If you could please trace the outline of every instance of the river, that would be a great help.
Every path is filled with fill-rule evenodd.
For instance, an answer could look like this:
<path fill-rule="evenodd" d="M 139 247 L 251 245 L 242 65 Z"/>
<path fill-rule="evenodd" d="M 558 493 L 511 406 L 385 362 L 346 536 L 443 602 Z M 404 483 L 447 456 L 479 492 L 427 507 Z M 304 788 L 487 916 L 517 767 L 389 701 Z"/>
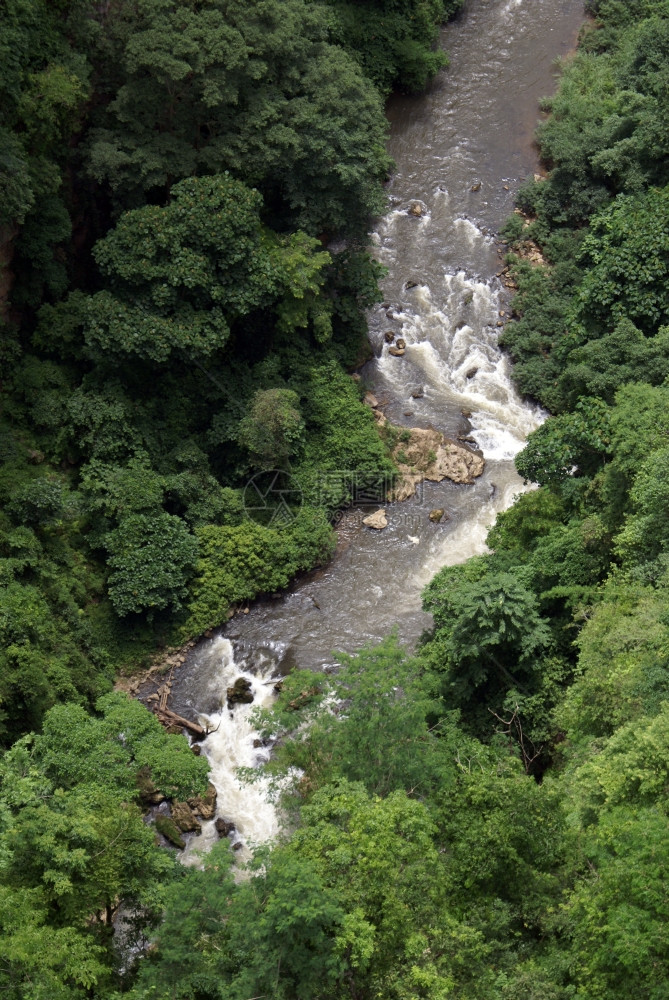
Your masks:
<path fill-rule="evenodd" d="M 539 410 L 518 397 L 510 381 L 510 364 L 496 343 L 509 309 L 509 294 L 496 275 L 502 266 L 494 235 L 513 208 L 514 190 L 538 168 L 533 140 L 540 98 L 556 89 L 556 59 L 572 50 L 583 16 L 583 0 L 468 0 L 457 19 L 442 29 L 441 43 L 450 55 L 450 65 L 422 96 L 392 98 L 387 108 L 391 129 L 389 148 L 397 167 L 388 186 L 389 210 L 373 231 L 376 256 L 389 270 L 382 284 L 385 301 L 369 315 L 370 340 L 375 356 L 360 373 L 391 421 L 401 426 L 435 427 L 452 437 L 471 436 L 484 455 L 487 468 L 474 485 L 429 484 L 408 502 L 388 506 L 389 526 L 380 533 L 362 526 L 360 510 L 349 510 L 339 524 L 339 546 L 329 566 L 306 577 L 279 599 L 258 602 L 232 620 L 219 634 L 197 646 L 175 680 L 170 703 L 178 711 L 196 713 L 219 729 L 203 743 L 218 791 L 218 814 L 235 822 L 240 858 L 248 857 L 249 846 L 277 835 L 278 819 L 261 783 L 242 787 L 235 777 L 235 767 L 261 764 L 268 750 L 255 746 L 247 706 L 224 709 L 226 689 L 241 674 L 250 680 L 258 704 L 272 701 L 272 678 L 294 667 L 323 669 L 334 662 L 333 650 L 353 651 L 397 629 L 400 639 L 411 647 L 432 620 L 420 608 L 420 591 L 439 569 L 484 551 L 487 528 L 522 488 L 512 460 L 543 416 Z M 190 863 L 217 838 L 212 820 L 188 846 L 183 859 Z M 405 357 L 391 357 L 383 337 L 389 329 L 407 342 Z M 444 508 L 449 518 L 436 525 L 427 516 L 433 507 Z M 422 205 L 420 218 L 407 212 L 414 201 Z"/>

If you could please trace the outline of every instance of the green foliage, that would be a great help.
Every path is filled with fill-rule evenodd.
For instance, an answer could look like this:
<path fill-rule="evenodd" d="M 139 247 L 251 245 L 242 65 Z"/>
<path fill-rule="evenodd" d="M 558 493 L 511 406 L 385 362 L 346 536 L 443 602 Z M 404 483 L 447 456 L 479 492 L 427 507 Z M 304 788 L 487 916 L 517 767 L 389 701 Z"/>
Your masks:
<path fill-rule="evenodd" d="M 108 592 L 115 610 L 122 616 L 147 610 L 171 608 L 178 610 L 187 594 L 186 583 L 194 567 L 198 550 L 197 541 L 180 518 L 166 513 L 156 515 L 132 514 L 124 518 L 118 527 L 106 536 L 105 545 L 109 554 L 108 563 L 111 570 L 108 581 Z"/>
<path fill-rule="evenodd" d="M 462 0 L 410 0 L 398 3 L 394 0 L 378 0 L 365 5 L 351 3 L 346 0 L 327 0 L 333 13 L 331 30 L 336 41 L 349 51 L 360 64 L 366 74 L 385 95 L 396 85 L 411 92 L 421 90 L 438 69 L 447 64 L 445 53 L 434 49 L 438 25 L 460 8 Z"/>
<path fill-rule="evenodd" d="M 516 457 L 516 467 L 525 480 L 543 485 L 558 485 L 572 475 L 592 475 L 603 463 L 609 447 L 609 409 L 598 399 L 580 399 L 573 412 L 548 420 L 529 436 L 527 447 Z"/>
<path fill-rule="evenodd" d="M 100 715 L 91 717 L 76 705 L 58 706 L 47 714 L 42 735 L 24 738 L 8 751 L 0 765 L 0 841 L 3 863 L 0 872 L 0 916 L 3 962 L 0 980 L 13 996 L 83 997 L 92 986 L 108 986 L 115 962 L 112 920 L 121 907 L 128 913 L 129 924 L 139 935 L 158 920 L 162 904 L 163 886 L 173 868 L 168 857 L 155 846 L 154 835 L 132 800 L 138 796 L 137 778 L 140 768 L 149 768 L 156 785 L 171 794 L 187 795 L 205 790 L 207 763 L 193 755 L 183 737 L 167 736 L 157 720 L 139 704 L 115 693 L 99 701 Z"/>
<path fill-rule="evenodd" d="M 490 712 L 512 712 L 540 689 L 547 666 L 543 661 L 552 642 L 547 622 L 541 617 L 536 596 L 525 584 L 522 572 L 490 572 L 483 561 L 477 568 L 448 567 L 439 572 L 423 593 L 424 608 L 434 615 L 435 631 L 423 649 L 432 669 L 444 673 L 443 694 L 446 705 L 465 709 L 480 734 L 490 730 Z"/>
<path fill-rule="evenodd" d="M 110 19 L 112 42 L 119 72 L 113 86 L 113 97 L 92 138 L 90 168 L 95 177 L 107 180 L 125 203 L 155 190 L 163 191 L 183 177 L 226 170 L 261 190 L 268 204 L 276 204 L 284 219 L 312 234 L 342 228 L 364 232 L 366 217 L 382 205 L 380 184 L 389 164 L 384 149 L 385 127 L 380 98 L 344 51 L 327 43 L 327 24 L 321 8 L 295 0 L 280 4 L 267 0 L 250 8 L 237 0 L 216 0 L 203 9 L 154 0 L 143 0 L 127 19 Z"/>
<path fill-rule="evenodd" d="M 589 231 L 582 245 L 580 260 L 588 269 L 578 293 L 577 316 L 589 329 L 604 330 L 627 318 L 647 335 L 651 335 L 669 319 L 669 300 L 666 296 L 667 272 L 669 265 L 669 189 L 651 189 L 640 196 L 618 196 L 610 207 L 591 221 Z"/>
<path fill-rule="evenodd" d="M 203 358 L 223 348 L 236 321 L 254 311 L 274 304 L 287 328 L 306 326 L 320 289 L 319 273 L 330 258 L 326 253 L 312 253 L 318 242 L 299 233 L 283 240 L 262 227 L 259 217 L 261 196 L 225 174 L 209 178 L 189 178 L 172 187 L 169 204 L 163 208 L 150 206 L 124 214 L 114 230 L 95 247 L 95 257 L 103 273 L 110 278 L 113 291 L 98 292 L 86 305 L 85 337 L 89 348 L 127 354 L 164 362 L 175 352 Z M 296 301 L 305 315 L 295 311 Z"/>
<path fill-rule="evenodd" d="M 363 784 L 371 794 L 382 795 L 400 789 L 423 796 L 437 788 L 446 788 L 453 784 L 451 757 L 454 741 L 465 742 L 451 717 L 432 730 L 425 720 L 437 706 L 421 664 L 408 657 L 392 635 L 379 645 L 364 649 L 354 656 L 338 656 L 339 668 L 332 676 L 296 671 L 285 679 L 277 704 L 267 713 L 259 712 L 257 721 L 265 735 L 280 739 L 276 754 L 268 766 L 280 779 L 280 787 L 286 791 L 288 774 L 295 778 L 299 794 L 328 783 L 338 776 Z M 346 705 L 346 711 L 333 714 L 330 707 L 333 700 Z"/>
<path fill-rule="evenodd" d="M 270 593 L 286 587 L 296 573 L 327 560 L 333 552 L 335 539 L 332 529 L 321 510 L 301 507 L 289 523 L 266 527 L 249 518 L 239 525 L 218 527 L 211 525 L 198 529 L 199 555 L 186 628 L 188 634 L 197 634 L 224 621 L 231 604 L 250 600 L 262 593 Z"/>
<path fill-rule="evenodd" d="M 46 715 L 42 732 L 34 741 L 33 756 L 46 777 L 57 787 L 69 790 L 81 783 L 103 783 L 120 799 L 135 798 L 138 794 L 138 772 L 147 767 L 155 787 L 167 795 L 181 800 L 206 790 L 208 767 L 206 759 L 194 756 L 183 736 L 168 735 L 155 717 L 139 703 L 118 692 L 99 698 L 96 707 L 99 715 L 89 715 L 79 706 L 71 704 L 54 706 Z"/>
<path fill-rule="evenodd" d="M 662 327 L 654 337 L 646 337 L 628 318 L 623 318 L 612 331 L 571 350 L 566 364 L 559 378 L 559 385 L 564 400 L 569 408 L 573 408 L 580 396 L 595 396 L 611 403 L 620 385 L 635 382 L 642 382 L 652 385 L 661 384 L 669 374 L 669 327 Z"/>
<path fill-rule="evenodd" d="M 69 138 L 78 125 L 84 104 L 89 95 L 87 63 L 84 55 L 73 50 L 59 12 L 44 0 L 8 0 L 0 12 L 0 220 L 5 226 L 3 239 L 15 240 L 15 268 L 19 278 L 13 295 L 17 305 L 38 305 L 45 294 L 61 295 L 66 288 L 66 279 L 61 245 L 70 237 L 70 219 L 60 192 Z"/>
<path fill-rule="evenodd" d="M 654 714 L 669 695 L 669 632 L 666 621 L 667 597 L 665 580 L 659 589 L 615 581 L 614 577 L 578 635 L 579 655 L 578 675 L 565 695 L 564 703 L 557 713 L 559 722 L 574 740 L 609 737 L 622 725 L 644 716 Z"/>
<path fill-rule="evenodd" d="M 623 529 L 618 536 L 616 544 L 624 566 L 642 567 L 648 573 L 651 565 L 669 548 L 669 515 L 667 504 L 669 447 L 654 452 L 641 466 L 636 476 L 630 495 L 631 511 L 626 517 Z"/>
<path fill-rule="evenodd" d="M 250 412 L 240 423 L 240 442 L 251 451 L 257 461 L 265 468 L 284 467 L 288 461 L 304 445 L 304 424 L 299 411 L 299 399 L 295 391 L 284 389 L 272 389 L 255 392 Z"/>

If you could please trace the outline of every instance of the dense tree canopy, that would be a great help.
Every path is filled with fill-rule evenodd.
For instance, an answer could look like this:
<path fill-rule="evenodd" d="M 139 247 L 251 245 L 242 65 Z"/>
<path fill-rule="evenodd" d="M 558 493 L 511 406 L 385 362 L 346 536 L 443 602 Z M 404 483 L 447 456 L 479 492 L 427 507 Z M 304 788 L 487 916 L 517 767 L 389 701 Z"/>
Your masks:
<path fill-rule="evenodd" d="M 234 605 L 282 588 L 333 552 L 332 514 L 350 501 L 350 482 L 322 489 L 321 472 L 347 470 L 378 486 L 394 473 L 387 446 L 349 373 L 364 354 L 365 311 L 378 297 L 379 267 L 368 256 L 365 234 L 388 170 L 382 100 L 392 87 L 421 88 L 445 59 L 433 46 L 439 21 L 459 7 L 455 0 L 121 0 L 112 4 L 7 0 L 0 11 L 0 222 L 3 403 L 0 438 L 0 991 L 11 1000 L 375 1000 L 664 1000 L 667 992 L 667 789 L 669 749 L 669 316 L 667 298 L 668 0 L 590 0 L 592 17 L 537 135 L 548 176 L 525 186 L 507 233 L 519 288 L 505 336 L 519 387 L 553 411 L 515 461 L 530 489 L 496 520 L 484 556 L 440 570 L 423 595 L 434 622 L 411 657 L 394 638 L 339 659 L 333 671 L 289 674 L 273 706 L 254 719 L 273 756 L 266 770 L 286 821 L 278 842 L 258 848 L 241 879 L 224 840 L 197 867 L 181 867 L 156 837 L 168 828 L 162 797 L 184 804 L 207 794 L 207 760 L 112 685 L 120 670 L 132 672 L 160 648 L 222 624 Z M 252 502 L 265 475 L 279 476 L 281 504 Z"/>

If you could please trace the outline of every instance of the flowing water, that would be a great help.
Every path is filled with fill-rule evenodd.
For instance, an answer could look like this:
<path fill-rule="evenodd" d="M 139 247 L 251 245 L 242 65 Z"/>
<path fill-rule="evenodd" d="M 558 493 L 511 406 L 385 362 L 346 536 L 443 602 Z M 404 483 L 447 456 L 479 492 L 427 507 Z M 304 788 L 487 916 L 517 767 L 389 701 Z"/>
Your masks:
<path fill-rule="evenodd" d="M 240 674 L 252 682 L 257 704 L 272 701 L 272 678 L 294 667 L 323 669 L 334 662 L 333 650 L 352 651 L 397 629 L 400 639 L 411 647 L 432 620 L 420 608 L 420 591 L 439 569 L 484 551 L 487 528 L 522 488 L 512 462 L 528 433 L 541 422 L 542 413 L 519 398 L 512 386 L 508 361 L 496 344 L 510 298 L 497 274 L 502 266 L 494 234 L 513 209 L 513 190 L 538 168 L 532 141 L 540 97 L 555 90 L 556 58 L 570 52 L 583 16 L 583 0 L 468 0 L 460 16 L 442 31 L 442 43 L 452 60 L 424 96 L 392 98 L 388 108 L 391 131 L 389 147 L 397 168 L 388 186 L 390 208 L 373 233 L 377 257 L 389 270 L 382 284 L 385 301 L 369 316 L 370 340 L 376 356 L 360 373 L 391 421 L 402 426 L 435 427 L 450 436 L 470 435 L 484 454 L 487 469 L 474 485 L 428 484 L 412 500 L 386 507 L 390 524 L 382 533 L 363 527 L 361 510 L 349 510 L 340 522 L 338 554 L 329 566 L 308 576 L 279 599 L 255 603 L 247 614 L 235 617 L 218 636 L 199 645 L 175 681 L 171 703 L 176 711 L 194 711 L 219 729 L 203 743 L 219 793 L 218 814 L 235 822 L 241 857 L 247 856 L 248 845 L 277 835 L 278 821 L 261 785 L 241 786 L 234 776 L 235 767 L 259 765 L 268 751 L 256 746 L 249 718 L 252 706 L 224 707 L 226 690 Z M 211 821 L 185 851 L 188 862 L 217 838 Z M 407 342 L 405 357 L 391 357 L 383 337 L 389 329 Z M 449 519 L 434 525 L 427 516 L 433 507 L 445 508 Z M 407 212 L 415 201 L 422 205 L 420 218 Z"/>

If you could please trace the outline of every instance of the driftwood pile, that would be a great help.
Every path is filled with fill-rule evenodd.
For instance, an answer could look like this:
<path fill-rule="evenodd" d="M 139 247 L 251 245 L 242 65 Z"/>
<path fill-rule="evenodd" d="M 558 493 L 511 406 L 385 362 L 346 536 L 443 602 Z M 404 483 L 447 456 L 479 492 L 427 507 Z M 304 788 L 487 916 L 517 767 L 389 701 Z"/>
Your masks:
<path fill-rule="evenodd" d="M 156 693 L 149 696 L 147 701 L 156 703 L 151 706 L 153 712 L 161 723 L 167 728 L 174 727 L 185 728 L 194 738 L 203 739 L 207 736 L 209 731 L 205 729 L 197 723 L 189 720 L 179 715 L 166 706 L 172 689 L 172 677 L 173 671 L 171 669 L 169 679 L 157 689 Z"/>

